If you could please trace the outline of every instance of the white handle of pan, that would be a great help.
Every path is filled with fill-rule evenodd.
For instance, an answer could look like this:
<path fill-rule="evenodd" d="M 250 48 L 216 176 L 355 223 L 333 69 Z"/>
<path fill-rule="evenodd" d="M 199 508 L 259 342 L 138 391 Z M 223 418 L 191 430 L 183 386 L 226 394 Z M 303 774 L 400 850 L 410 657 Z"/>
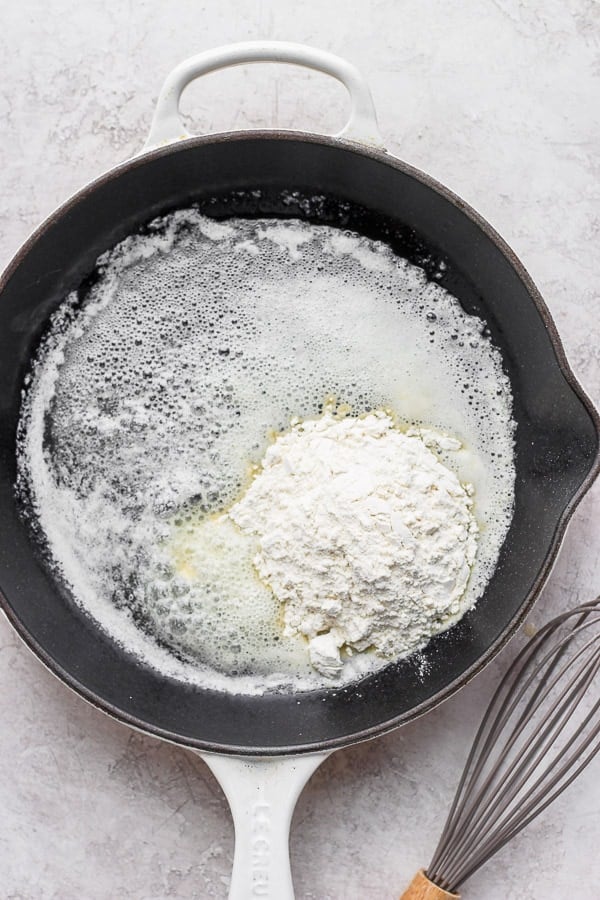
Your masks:
<path fill-rule="evenodd" d="M 294 900 L 289 854 L 289 830 L 294 809 L 301 791 L 319 765 L 329 756 L 328 752 L 292 757 L 258 758 L 226 756 L 199 752 L 222 787 L 231 808 L 235 830 L 235 847 L 229 900 L 256 900 L 263 897 L 272 900 Z"/>
<path fill-rule="evenodd" d="M 258 62 L 273 62 L 294 64 L 325 73 L 340 81 L 347 88 L 351 101 L 350 116 L 345 126 L 335 137 L 376 147 L 383 148 L 383 142 L 379 132 L 371 93 L 367 83 L 359 71 L 347 61 L 330 53 L 300 44 L 286 42 L 256 41 L 238 43 L 214 49 L 189 58 L 178 65 L 167 77 L 159 95 L 149 135 L 142 152 L 192 136 L 184 126 L 179 111 L 179 104 L 182 92 L 189 83 L 202 76 L 220 69 Z"/>

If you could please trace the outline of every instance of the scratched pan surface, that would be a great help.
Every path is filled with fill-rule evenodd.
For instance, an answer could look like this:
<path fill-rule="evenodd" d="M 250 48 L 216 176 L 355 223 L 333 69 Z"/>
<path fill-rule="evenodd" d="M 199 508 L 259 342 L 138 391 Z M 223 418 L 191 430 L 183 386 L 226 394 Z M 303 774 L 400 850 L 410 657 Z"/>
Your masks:
<path fill-rule="evenodd" d="M 79 193 L 48 220 L 15 257 L 0 286 L 0 600 L 8 617 L 31 648 L 54 673 L 91 703 L 133 726 L 175 742 L 207 750 L 266 755 L 332 748 L 380 734 L 427 711 L 462 686 L 491 659 L 516 629 L 535 600 L 549 572 L 571 514 L 598 471 L 599 419 L 570 371 L 548 311 L 522 266 L 490 226 L 455 196 L 423 174 L 384 154 L 326 138 L 287 132 L 256 132 L 195 139 L 152 152 L 115 169 Z M 425 668 L 410 659 L 389 666 L 353 686 L 292 695 L 237 696 L 206 690 L 170 679 L 139 662 L 96 626 L 52 576 L 29 531 L 20 518 L 14 492 L 16 470 L 15 437 L 23 380 L 49 316 L 68 292 L 88 278 L 98 255 L 160 214 L 198 202 L 212 215 L 306 216 L 303 206 L 282 201 L 282 191 L 327 197 L 313 220 L 346 227 L 389 242 L 397 253 L 426 268 L 447 264 L 441 281 L 465 307 L 486 320 L 511 380 L 516 422 L 516 507 L 497 568 L 481 601 L 455 626 L 429 643 Z"/>

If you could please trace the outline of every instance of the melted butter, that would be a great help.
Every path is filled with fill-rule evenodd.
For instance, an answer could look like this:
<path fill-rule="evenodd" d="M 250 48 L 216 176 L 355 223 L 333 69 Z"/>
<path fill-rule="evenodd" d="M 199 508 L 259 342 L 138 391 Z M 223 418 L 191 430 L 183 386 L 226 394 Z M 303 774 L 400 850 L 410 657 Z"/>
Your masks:
<path fill-rule="evenodd" d="M 190 209 L 156 220 L 144 235 L 129 237 L 100 260 L 100 276 L 80 307 L 77 294 L 65 300 L 42 343 L 22 411 L 19 439 L 19 480 L 33 503 L 32 515 L 45 537 L 52 560 L 79 603 L 127 649 L 166 674 L 219 689 L 257 692 L 268 686 L 314 687 L 304 668 L 305 648 L 282 647 L 277 608 L 265 585 L 257 583 L 248 546 L 226 549 L 225 534 L 211 516 L 232 504 L 255 474 L 270 440 L 294 419 L 319 416 L 326 396 L 338 411 L 359 416 L 374 408 L 390 409 L 399 425 L 419 424 L 459 437 L 464 449 L 439 456 L 460 478 L 475 485 L 475 514 L 481 529 L 479 553 L 469 589 L 475 601 L 491 575 L 512 515 L 514 476 L 510 385 L 481 320 L 464 312 L 457 300 L 383 244 L 329 227 L 288 220 L 232 220 L 219 224 Z M 216 591 L 216 570 L 231 573 Z"/>

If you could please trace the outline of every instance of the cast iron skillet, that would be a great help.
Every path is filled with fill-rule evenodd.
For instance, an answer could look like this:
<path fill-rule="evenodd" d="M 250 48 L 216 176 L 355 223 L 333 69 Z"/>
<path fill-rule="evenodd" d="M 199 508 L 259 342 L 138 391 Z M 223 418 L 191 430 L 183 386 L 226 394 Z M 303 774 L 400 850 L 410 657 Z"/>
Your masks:
<path fill-rule="evenodd" d="M 3 609 L 25 642 L 58 677 L 94 705 L 138 729 L 185 746 L 211 752 L 263 756 L 323 751 L 381 734 L 426 712 L 468 682 L 506 643 L 533 604 L 549 574 L 570 516 L 599 469 L 599 417 L 571 372 L 547 307 L 521 264 L 499 236 L 480 216 L 443 186 L 381 150 L 370 93 L 355 69 L 337 58 L 298 45 L 250 44 L 221 49 L 189 60 L 172 73 L 162 90 L 146 151 L 100 178 L 69 200 L 42 225 L 13 259 L 0 285 L 0 583 Z M 486 319 L 511 381 L 516 423 L 516 503 L 513 521 L 492 580 L 476 608 L 427 647 L 425 671 L 410 659 L 391 665 L 354 686 L 295 695 L 235 696 L 185 685 L 151 670 L 122 649 L 84 614 L 51 575 L 19 514 L 15 494 L 15 437 L 23 380 L 49 316 L 69 291 L 88 277 L 99 254 L 161 213 L 198 202 L 210 215 L 298 216 L 348 227 L 388 241 L 397 252 L 433 272 L 446 265 L 441 281 L 466 308 Z M 256 59 L 293 62 L 327 72 L 345 83 L 352 98 L 352 115 L 342 134 L 333 138 L 293 132 L 249 132 L 190 138 L 178 117 L 178 101 L 185 84 L 207 71 Z M 309 214 L 302 199 L 316 195 L 324 198 Z"/>

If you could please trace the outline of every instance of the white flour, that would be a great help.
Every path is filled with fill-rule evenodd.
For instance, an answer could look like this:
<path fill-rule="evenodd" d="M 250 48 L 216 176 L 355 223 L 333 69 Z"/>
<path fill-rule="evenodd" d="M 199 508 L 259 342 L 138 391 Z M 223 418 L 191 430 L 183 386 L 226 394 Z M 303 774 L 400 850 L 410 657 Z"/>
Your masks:
<path fill-rule="evenodd" d="M 339 419 L 328 412 L 320 419 L 298 423 L 268 448 L 261 470 L 241 500 L 228 513 L 241 530 L 258 536 L 258 551 L 254 560 L 258 573 L 284 605 L 285 634 L 308 637 L 311 664 L 325 675 L 336 676 L 344 666 L 339 649 L 362 651 L 370 647 L 383 657 L 396 658 L 415 650 L 462 615 L 470 604 L 464 595 L 476 553 L 478 528 L 472 512 L 471 490 L 437 459 L 418 433 L 402 434 L 385 412 Z"/>

